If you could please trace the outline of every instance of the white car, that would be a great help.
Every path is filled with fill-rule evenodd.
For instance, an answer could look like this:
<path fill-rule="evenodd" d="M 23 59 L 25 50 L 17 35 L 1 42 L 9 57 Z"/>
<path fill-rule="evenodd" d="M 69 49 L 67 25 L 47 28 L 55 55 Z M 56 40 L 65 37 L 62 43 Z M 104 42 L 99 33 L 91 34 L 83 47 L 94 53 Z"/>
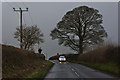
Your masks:
<path fill-rule="evenodd" d="M 59 62 L 66 62 L 66 60 L 65 56 L 60 56 L 59 58 Z"/>

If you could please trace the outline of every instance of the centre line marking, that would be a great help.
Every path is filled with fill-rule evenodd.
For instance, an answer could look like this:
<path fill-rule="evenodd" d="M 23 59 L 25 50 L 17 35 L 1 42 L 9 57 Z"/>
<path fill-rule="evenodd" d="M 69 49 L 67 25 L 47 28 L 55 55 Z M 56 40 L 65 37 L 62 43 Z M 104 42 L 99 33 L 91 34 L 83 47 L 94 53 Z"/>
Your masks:
<path fill-rule="evenodd" d="M 72 71 L 75 71 L 73 68 Z"/>
<path fill-rule="evenodd" d="M 75 74 L 79 77 L 78 73 L 76 71 Z"/>

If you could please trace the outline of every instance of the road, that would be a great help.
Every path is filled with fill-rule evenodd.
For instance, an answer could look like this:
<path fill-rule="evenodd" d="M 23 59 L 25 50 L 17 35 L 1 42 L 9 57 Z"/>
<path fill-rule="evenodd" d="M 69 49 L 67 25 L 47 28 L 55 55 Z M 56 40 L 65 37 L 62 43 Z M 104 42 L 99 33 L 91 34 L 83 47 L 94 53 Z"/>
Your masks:
<path fill-rule="evenodd" d="M 54 61 L 51 62 L 56 63 L 54 65 L 49 72 L 45 78 L 45 79 L 50 78 L 113 78 L 113 77 L 109 75 L 96 70 L 82 65 L 73 63 L 65 62 L 67 63 L 59 63 L 59 62 L 54 60 Z"/>

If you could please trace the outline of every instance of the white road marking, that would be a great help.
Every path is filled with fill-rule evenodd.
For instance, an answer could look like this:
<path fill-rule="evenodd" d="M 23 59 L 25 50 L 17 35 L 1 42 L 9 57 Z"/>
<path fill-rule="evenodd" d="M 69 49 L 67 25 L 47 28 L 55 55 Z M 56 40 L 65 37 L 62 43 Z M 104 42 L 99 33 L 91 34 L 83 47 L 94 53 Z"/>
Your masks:
<path fill-rule="evenodd" d="M 70 66 L 69 66 L 74 73 L 75 73 L 78 78 L 79 78 L 79 74 L 74 70 L 76 69 L 74 69 Z"/>
<path fill-rule="evenodd" d="M 72 71 L 75 71 L 73 68 Z"/>
<path fill-rule="evenodd" d="M 76 71 L 75 74 L 79 77 L 78 73 Z"/>

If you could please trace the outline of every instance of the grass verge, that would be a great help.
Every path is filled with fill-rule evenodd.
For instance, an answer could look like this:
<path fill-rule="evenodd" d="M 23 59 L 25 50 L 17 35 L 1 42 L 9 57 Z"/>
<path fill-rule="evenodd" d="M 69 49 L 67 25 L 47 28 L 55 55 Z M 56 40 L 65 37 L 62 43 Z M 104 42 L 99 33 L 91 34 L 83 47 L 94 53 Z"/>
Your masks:
<path fill-rule="evenodd" d="M 120 76 L 120 70 L 119 66 L 115 63 L 111 63 L 113 62 L 102 64 L 104 63 L 95 63 L 97 64 L 87 62 L 77 61 L 72 60 L 68 60 L 69 62 L 81 64 L 95 69 L 102 71 L 106 73 L 108 73 L 115 76 Z"/>
<path fill-rule="evenodd" d="M 46 61 L 45 65 L 41 68 L 39 68 L 33 71 L 32 73 L 25 76 L 23 77 L 28 78 L 44 78 L 47 74 L 53 65 L 53 63 L 49 61 Z"/>

